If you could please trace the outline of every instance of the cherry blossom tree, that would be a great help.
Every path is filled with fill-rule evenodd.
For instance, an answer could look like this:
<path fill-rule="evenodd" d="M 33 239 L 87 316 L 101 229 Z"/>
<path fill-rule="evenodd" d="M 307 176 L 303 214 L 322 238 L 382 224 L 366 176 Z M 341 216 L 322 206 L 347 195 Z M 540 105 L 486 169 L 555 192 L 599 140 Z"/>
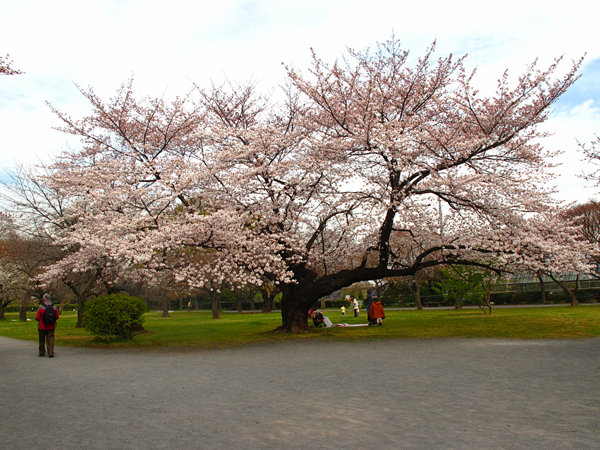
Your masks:
<path fill-rule="evenodd" d="M 42 298 L 43 294 L 49 291 L 53 294 L 58 294 L 60 286 L 55 283 L 49 286 L 44 286 L 38 281 L 37 277 L 46 267 L 56 261 L 56 255 L 58 251 L 48 240 L 23 236 L 15 232 L 3 236 L 0 240 L 0 287 L 4 297 L 8 297 L 14 302 L 20 306 L 20 321 L 27 321 L 26 313 L 29 306 L 36 305 Z"/>
<path fill-rule="evenodd" d="M 594 166 L 600 166 L 600 137 L 596 135 L 594 140 L 589 143 L 583 143 L 579 142 L 579 149 L 584 155 L 586 161 Z M 594 181 L 596 186 L 600 186 L 600 169 L 587 173 L 583 173 L 580 178 L 590 181 Z"/>
<path fill-rule="evenodd" d="M 6 57 L 4 57 L 0 56 L 0 75 L 13 75 L 22 74 L 25 73 L 21 71 L 12 67 L 13 61 L 9 59 L 10 54 L 9 56 L 7 53 Z"/>
<path fill-rule="evenodd" d="M 575 225 L 579 227 L 581 238 L 592 244 L 596 245 L 600 244 L 600 202 L 593 200 L 587 202 L 582 204 L 576 204 L 567 209 L 565 215 L 567 220 L 572 220 Z M 600 260 L 595 260 L 596 264 L 600 264 Z"/>
<path fill-rule="evenodd" d="M 310 79 L 290 69 L 290 77 L 309 105 L 303 115 L 318 153 L 324 156 L 329 166 L 326 174 L 335 173 L 354 183 L 339 184 L 335 192 L 341 204 L 333 204 L 332 195 L 326 195 L 331 209 L 322 208 L 306 241 L 306 248 L 298 262 L 290 266 L 298 283 L 283 285 L 283 300 L 302 307 L 289 309 L 289 316 L 284 315 L 284 329 L 292 331 L 303 323 L 303 309 L 324 293 L 360 280 L 411 275 L 424 268 L 445 263 L 479 264 L 500 267 L 538 265 L 543 248 L 554 246 L 552 263 L 571 264 L 565 253 L 569 251 L 582 270 L 584 265 L 567 227 L 557 227 L 552 234 L 545 233 L 552 217 L 548 212 L 557 209 L 546 190 L 538 186 L 547 181 L 548 153 L 531 141 L 541 135 L 535 128 L 547 118 L 551 104 L 576 80 L 577 62 L 562 79 L 552 80 L 558 61 L 545 71 L 532 64 L 511 89 L 507 72 L 500 78 L 495 96 L 482 98 L 472 86 L 474 74 L 466 74 L 460 58 L 457 62 L 450 57 L 431 63 L 433 48 L 411 68 L 405 67 L 408 56 L 393 40 L 378 47 L 378 52 L 349 52 L 354 61 L 329 65 L 315 57 Z M 326 242 L 343 250 L 334 252 L 336 256 L 343 254 L 346 265 L 329 274 L 315 269 L 327 252 L 312 256 L 328 231 L 336 236 Z M 411 236 L 421 251 L 408 261 L 395 251 L 394 242 L 400 236 Z M 436 200 L 441 200 L 450 212 L 441 231 Z M 565 247 L 558 247 L 555 235 L 562 231 Z M 346 224 L 336 220 L 343 213 Z M 356 256 L 362 257 L 358 264 L 354 263 Z M 353 235 L 349 241 L 344 233 Z"/>
<path fill-rule="evenodd" d="M 77 301 L 77 327 L 82 327 L 84 303 L 91 297 L 99 295 L 104 289 L 103 282 L 109 282 L 109 267 L 101 256 L 93 253 L 91 248 L 84 249 L 75 258 L 73 254 L 78 252 L 80 245 L 74 242 L 71 246 L 60 245 L 57 238 L 64 232 L 69 230 L 76 218 L 66 216 L 70 199 L 59 190 L 49 187 L 45 181 L 50 178 L 50 171 L 20 164 L 15 170 L 8 173 L 9 180 L 2 183 L 3 189 L 0 198 L 12 212 L 17 219 L 14 227 L 22 234 L 30 239 L 47 242 L 47 245 L 54 248 L 54 261 L 47 261 L 47 267 L 53 262 L 61 261 L 62 269 L 58 274 L 53 266 L 36 276 L 36 283 L 53 284 L 62 283 L 71 290 Z M 61 295 L 56 301 L 60 300 L 59 311 L 70 301 L 69 296 Z M 86 267 L 80 270 L 80 263 L 83 254 L 90 254 L 90 259 Z M 95 265 L 88 264 L 95 261 Z"/>
<path fill-rule="evenodd" d="M 321 297 L 357 282 L 407 276 L 437 265 L 473 265 L 496 270 L 589 270 L 583 255 L 591 250 L 575 236 L 575 229 L 561 219 L 561 207 L 549 197 L 552 191 L 543 187 L 550 179 L 551 155 L 537 141 L 545 135 L 536 129 L 547 118 L 551 106 L 577 78 L 578 61 L 562 76 L 557 77 L 560 59 L 543 71 L 532 63 L 513 84 L 504 72 L 493 95 L 484 97 L 474 87 L 474 73 L 466 73 L 462 58 L 446 57 L 433 61 L 434 45 L 412 66 L 408 55 L 394 39 L 378 45 L 376 50 L 351 51 L 344 61 L 328 64 L 315 55 L 308 75 L 290 67 L 281 101 L 258 95 L 255 83 L 214 85 L 206 91 L 197 86 L 193 92 L 168 104 L 164 99 L 135 98 L 131 82 L 122 86 L 115 97 L 104 103 L 92 90 L 82 91 L 92 107 L 92 114 L 79 121 L 55 110 L 65 124 L 64 131 L 82 137 L 82 149 L 63 154 L 52 166 L 52 176 L 44 182 L 68 196 L 73 225 L 61 236 L 63 244 L 80 246 L 72 260 L 84 268 L 91 254 L 101 254 L 118 270 L 134 270 L 152 277 L 152 273 L 168 267 L 178 280 L 197 288 L 227 279 L 234 289 L 249 284 L 273 283 L 282 292 L 282 331 L 296 333 L 308 331 L 307 310 Z M 64 270 L 63 261 L 52 270 Z"/>

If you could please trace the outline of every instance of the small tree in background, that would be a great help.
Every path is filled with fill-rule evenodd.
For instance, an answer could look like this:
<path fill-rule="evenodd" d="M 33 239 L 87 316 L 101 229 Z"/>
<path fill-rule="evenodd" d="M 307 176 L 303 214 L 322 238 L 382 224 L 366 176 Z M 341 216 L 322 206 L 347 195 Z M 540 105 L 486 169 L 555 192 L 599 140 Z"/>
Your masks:
<path fill-rule="evenodd" d="M 441 295 L 447 295 L 455 300 L 455 309 L 462 309 L 464 299 L 467 299 L 481 308 L 484 313 L 486 313 L 486 307 L 491 315 L 492 311 L 491 300 L 491 287 L 497 275 L 488 269 L 462 266 L 449 266 L 443 271 L 444 277 L 433 289 Z"/>
<path fill-rule="evenodd" d="M 140 298 L 130 296 L 126 294 L 112 294 L 105 296 L 97 297 L 87 303 L 84 315 L 84 327 L 93 334 L 100 337 L 109 337 L 113 336 L 119 339 L 133 339 L 133 332 L 143 330 L 143 314 L 149 311 L 148 306 Z"/>

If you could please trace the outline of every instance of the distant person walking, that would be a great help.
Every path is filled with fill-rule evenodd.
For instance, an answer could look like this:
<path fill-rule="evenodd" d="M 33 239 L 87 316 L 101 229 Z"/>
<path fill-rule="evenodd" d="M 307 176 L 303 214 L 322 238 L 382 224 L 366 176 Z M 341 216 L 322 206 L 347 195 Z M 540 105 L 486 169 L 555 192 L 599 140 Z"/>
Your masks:
<path fill-rule="evenodd" d="M 192 301 L 189 301 L 187 307 L 187 311 L 190 312 L 192 307 L 191 302 Z"/>
<path fill-rule="evenodd" d="M 341 308 L 342 317 L 345 317 L 346 310 L 345 306 L 342 305 Z"/>
<path fill-rule="evenodd" d="M 47 352 L 49 358 L 54 358 L 54 343 L 56 323 L 59 317 L 58 309 L 52 304 L 50 294 L 44 294 L 42 302 L 38 308 L 35 319 L 39 322 L 38 328 L 39 336 L 39 357 L 45 357 Z"/>

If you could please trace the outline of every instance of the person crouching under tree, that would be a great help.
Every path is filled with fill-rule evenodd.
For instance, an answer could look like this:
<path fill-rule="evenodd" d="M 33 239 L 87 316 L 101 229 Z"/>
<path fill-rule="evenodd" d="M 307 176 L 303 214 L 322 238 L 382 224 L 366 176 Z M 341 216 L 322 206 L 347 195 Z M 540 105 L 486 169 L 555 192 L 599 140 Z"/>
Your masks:
<path fill-rule="evenodd" d="M 371 304 L 368 315 L 369 318 L 368 321 L 369 326 L 378 325 L 382 326 L 382 322 L 385 317 L 384 309 L 380 301 L 376 301 Z"/>

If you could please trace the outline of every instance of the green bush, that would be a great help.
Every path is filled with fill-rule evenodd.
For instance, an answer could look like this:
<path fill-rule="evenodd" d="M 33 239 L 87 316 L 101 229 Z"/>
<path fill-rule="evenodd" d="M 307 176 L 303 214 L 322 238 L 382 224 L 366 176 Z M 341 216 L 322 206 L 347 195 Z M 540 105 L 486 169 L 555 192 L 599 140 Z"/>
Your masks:
<path fill-rule="evenodd" d="M 135 331 L 143 330 L 143 314 L 149 310 L 148 306 L 140 298 L 130 296 L 126 294 L 112 294 L 110 295 L 98 297 L 87 302 L 84 314 L 83 322 L 84 328 L 96 336 L 105 337 L 109 337 L 113 336 L 122 339 L 132 339 L 132 332 Z"/>

